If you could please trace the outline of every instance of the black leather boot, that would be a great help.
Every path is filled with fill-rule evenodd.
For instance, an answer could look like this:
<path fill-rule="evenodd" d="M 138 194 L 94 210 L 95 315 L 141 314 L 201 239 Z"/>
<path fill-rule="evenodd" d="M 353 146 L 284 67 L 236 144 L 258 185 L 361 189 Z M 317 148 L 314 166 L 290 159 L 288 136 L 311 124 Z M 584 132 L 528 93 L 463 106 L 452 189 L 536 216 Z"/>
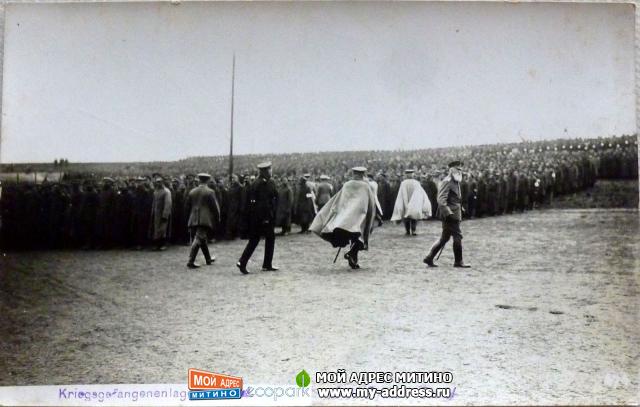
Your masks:
<path fill-rule="evenodd" d="M 423 260 L 423 262 L 428 265 L 426 266 L 433 267 L 438 267 L 438 265 L 433 262 L 435 257 L 441 248 L 440 241 L 437 241 L 431 248 L 428 254 Z"/>
<path fill-rule="evenodd" d="M 201 248 L 207 265 L 211 265 L 215 260 L 215 258 L 212 258 L 210 254 L 208 246 L 204 245 Z"/>
<path fill-rule="evenodd" d="M 454 267 L 463 268 L 470 268 L 471 266 L 464 263 L 462 255 L 462 246 L 461 242 L 457 241 L 454 241 L 453 245 L 454 257 L 455 261 L 454 263 Z"/>
<path fill-rule="evenodd" d="M 192 244 L 190 251 L 189 258 L 187 265 L 188 268 L 197 268 L 200 266 L 196 264 L 195 263 L 195 259 L 199 249 L 199 245 L 195 244 Z"/>

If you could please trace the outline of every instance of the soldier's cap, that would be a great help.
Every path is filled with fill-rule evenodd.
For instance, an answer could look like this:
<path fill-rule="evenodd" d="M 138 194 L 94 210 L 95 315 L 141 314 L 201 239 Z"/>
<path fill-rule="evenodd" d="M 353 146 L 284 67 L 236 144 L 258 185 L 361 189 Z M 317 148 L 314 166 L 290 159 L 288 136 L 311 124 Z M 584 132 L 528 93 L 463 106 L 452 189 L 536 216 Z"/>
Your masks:
<path fill-rule="evenodd" d="M 207 173 L 200 173 L 196 175 L 199 180 L 205 181 L 209 180 L 211 177 L 211 175 Z"/>
<path fill-rule="evenodd" d="M 359 166 L 357 167 L 353 167 L 352 170 L 353 172 L 358 173 L 363 173 L 363 174 L 367 172 L 367 168 L 365 167 Z"/>
<path fill-rule="evenodd" d="M 161 183 L 165 180 L 162 177 L 158 176 L 154 178 L 154 182 L 157 183 Z"/>
<path fill-rule="evenodd" d="M 306 178 L 310 178 L 311 176 L 311 174 L 310 173 L 307 173 L 303 174 L 303 177 Z"/>
<path fill-rule="evenodd" d="M 326 180 L 330 179 L 330 177 L 324 174 L 323 173 L 320 177 L 321 180 Z"/>
<path fill-rule="evenodd" d="M 109 177 L 103 177 L 102 181 L 105 182 L 113 183 L 116 181 L 113 178 Z"/>
<path fill-rule="evenodd" d="M 154 178 L 154 179 L 162 176 L 161 175 L 161 174 L 156 172 L 154 173 L 152 173 L 152 178 Z"/>
<path fill-rule="evenodd" d="M 147 177 L 141 176 L 140 176 L 136 178 L 136 181 L 147 181 Z"/>
<path fill-rule="evenodd" d="M 411 174 L 415 172 L 415 170 L 413 169 L 405 169 L 405 174 Z"/>
<path fill-rule="evenodd" d="M 272 165 L 273 164 L 269 161 L 265 162 L 263 162 L 257 165 L 257 168 L 260 169 L 267 169 L 271 167 Z"/>
<path fill-rule="evenodd" d="M 464 165 L 462 161 L 457 160 L 449 163 L 448 166 L 450 168 L 455 167 L 459 167 Z"/>

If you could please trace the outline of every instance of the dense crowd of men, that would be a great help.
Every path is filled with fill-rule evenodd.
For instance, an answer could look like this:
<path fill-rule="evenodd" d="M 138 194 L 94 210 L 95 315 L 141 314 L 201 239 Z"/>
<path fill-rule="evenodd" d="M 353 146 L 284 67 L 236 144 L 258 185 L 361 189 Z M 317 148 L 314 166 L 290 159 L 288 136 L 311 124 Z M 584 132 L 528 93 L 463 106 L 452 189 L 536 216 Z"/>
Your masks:
<path fill-rule="evenodd" d="M 413 177 L 421 183 L 436 213 L 438 184 L 446 175 L 446 162 L 460 158 L 465 164 L 461 187 L 461 201 L 465 218 L 483 217 L 530 210 L 551 201 L 555 196 L 577 192 L 593 186 L 597 178 L 638 178 L 638 149 L 635 135 L 605 138 L 560 140 L 421 150 L 286 154 L 269 157 L 273 162 L 273 176 L 278 196 L 275 223 L 281 234 L 291 233 L 293 224 L 300 225 L 300 233 L 308 233 L 317 211 L 348 181 L 350 168 L 365 163 L 369 182 L 375 182 L 382 220 L 390 219 L 405 169 L 416 169 Z M 177 162 L 185 172 L 177 175 L 173 166 L 163 172 L 132 177 L 113 174 L 69 174 L 60 182 L 4 184 L 0 196 L 0 242 L 3 248 L 12 249 L 76 248 L 93 249 L 126 248 L 163 250 L 167 244 L 189 245 L 192 241 L 187 224 L 186 202 L 189 192 L 199 185 L 195 173 L 204 169 L 214 175 L 207 184 L 215 193 L 220 216 L 207 240 L 248 238 L 247 189 L 256 177 L 255 163 L 265 156 L 242 156 L 236 158 L 236 173 L 229 178 L 226 174 L 227 160 L 219 157 L 212 159 L 196 158 Z M 199 163 L 200 168 L 189 169 Z"/>

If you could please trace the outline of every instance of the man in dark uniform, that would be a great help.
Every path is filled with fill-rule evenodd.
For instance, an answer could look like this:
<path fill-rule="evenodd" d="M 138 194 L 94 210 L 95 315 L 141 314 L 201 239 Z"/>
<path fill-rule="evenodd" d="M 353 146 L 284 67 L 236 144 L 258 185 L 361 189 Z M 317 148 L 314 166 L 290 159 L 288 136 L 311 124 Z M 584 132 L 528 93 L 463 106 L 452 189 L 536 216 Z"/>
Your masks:
<path fill-rule="evenodd" d="M 117 215 L 116 218 L 117 224 L 116 228 L 117 244 L 119 246 L 129 248 L 132 244 L 132 238 L 133 236 L 131 227 L 133 216 L 134 187 L 132 179 L 128 182 L 126 181 L 120 184 L 116 202 L 116 211 Z"/>
<path fill-rule="evenodd" d="M 241 185 L 240 194 L 240 199 L 238 219 L 239 227 L 239 235 L 241 239 L 248 239 L 248 226 L 246 213 L 247 203 L 247 193 L 250 185 L 249 182 L 249 176 L 246 172 L 239 177 L 240 187 Z"/>
<path fill-rule="evenodd" d="M 284 236 L 291 231 L 291 223 L 293 203 L 293 198 L 294 196 L 293 191 L 286 176 L 283 176 L 279 185 L 278 186 L 278 204 L 276 214 L 275 226 L 279 226 L 282 228 L 280 235 Z"/>
<path fill-rule="evenodd" d="M 114 188 L 114 179 L 106 176 L 103 180 L 103 187 L 99 194 L 97 213 L 97 235 L 100 248 L 109 249 L 113 247 L 115 243 L 116 229 L 116 206 L 117 194 Z"/>
<path fill-rule="evenodd" d="M 483 174 L 479 171 L 476 186 L 477 191 L 476 196 L 476 217 L 482 217 L 486 215 L 487 207 L 487 185 L 486 180 Z"/>
<path fill-rule="evenodd" d="M 148 241 L 148 232 L 152 207 L 153 193 L 149 188 L 147 178 L 143 177 L 138 177 L 136 181 L 136 186 L 134 192 L 132 206 L 132 220 L 131 231 L 134 245 L 137 250 L 141 250 L 145 246 Z"/>
<path fill-rule="evenodd" d="M 211 256 L 207 245 L 208 235 L 214 231 L 214 225 L 219 224 L 220 216 L 220 209 L 214 191 L 206 185 L 212 176 L 205 173 L 198 174 L 199 186 L 191 190 L 186 198 L 185 207 L 185 213 L 189 213 L 188 224 L 189 228 L 193 237 L 187 267 L 191 269 L 201 267 L 194 262 L 200 248 L 202 251 L 207 265 L 211 265 L 215 261 L 215 257 Z"/>
<path fill-rule="evenodd" d="M 544 189 L 539 176 L 535 170 L 530 178 L 529 209 L 536 209 L 541 202 L 543 194 L 542 192 Z"/>
<path fill-rule="evenodd" d="M 171 228 L 172 226 L 171 235 L 171 240 L 173 244 L 184 245 L 188 240 L 186 236 L 186 221 L 184 209 L 185 195 L 185 188 L 178 178 L 172 178 L 172 195 L 173 209 Z"/>
<path fill-rule="evenodd" d="M 517 176 L 517 210 L 522 212 L 527 209 L 528 201 L 529 187 L 528 180 L 526 176 L 523 172 L 519 172 Z"/>
<path fill-rule="evenodd" d="M 469 186 L 469 193 L 467 205 L 468 209 L 468 218 L 473 218 L 476 216 L 477 200 L 477 182 L 475 178 L 472 173 L 467 173 L 468 182 Z"/>
<path fill-rule="evenodd" d="M 220 225 L 216 230 L 213 237 L 217 240 L 223 240 L 226 238 L 226 234 L 228 219 L 228 212 L 229 208 L 228 201 L 228 191 L 227 187 L 223 178 L 220 177 L 216 179 L 215 186 L 213 189 L 219 204 L 220 208 Z"/>
<path fill-rule="evenodd" d="M 437 197 L 438 181 L 439 183 L 437 170 L 433 170 L 426 178 L 425 186 L 424 188 L 430 201 L 432 205 L 432 213 L 434 216 L 437 211 Z"/>
<path fill-rule="evenodd" d="M 227 194 L 226 239 L 233 240 L 238 237 L 240 226 L 240 218 L 242 194 L 242 185 L 240 184 L 238 175 L 232 173 L 231 182 Z"/>
<path fill-rule="evenodd" d="M 501 199 L 500 214 L 504 214 L 507 213 L 508 207 L 509 197 L 512 192 L 510 188 L 509 182 L 509 178 L 505 169 L 500 176 L 501 192 Z"/>
<path fill-rule="evenodd" d="M 185 188 L 183 192 L 183 206 L 185 202 L 186 204 L 186 200 L 190 191 L 197 187 L 198 185 L 195 174 L 185 174 Z M 190 231 L 187 227 L 187 231 L 185 234 L 185 239 L 188 245 L 190 246 L 193 239 L 193 235 L 192 237 Z M 184 225 L 188 224 L 187 223 L 189 214 L 185 212 L 184 217 L 185 220 Z"/>
<path fill-rule="evenodd" d="M 396 175 L 393 175 L 390 181 L 390 204 L 392 208 L 395 203 L 399 190 L 402 176 L 398 173 L 394 174 Z"/>
<path fill-rule="evenodd" d="M 469 184 L 467 178 L 464 175 L 460 183 L 461 195 L 461 201 L 463 216 L 465 219 L 468 217 L 469 211 L 468 204 L 470 192 L 469 189 Z"/>
<path fill-rule="evenodd" d="M 38 221 L 36 227 L 37 232 L 35 238 L 36 247 L 43 248 L 47 248 L 48 240 L 48 228 L 50 215 L 51 189 L 49 182 L 45 179 L 42 184 L 36 187 L 38 202 L 40 209 L 38 212 Z"/>
<path fill-rule="evenodd" d="M 16 238 L 20 223 L 20 219 L 18 218 L 19 192 L 17 186 L 11 184 L 5 187 L 0 198 L 0 214 L 1 226 L 0 233 L 0 247 L 7 249 L 10 248 L 17 248 Z"/>
<path fill-rule="evenodd" d="M 309 228 L 316 214 L 314 198 L 314 188 L 306 177 L 301 177 L 299 181 L 296 195 L 295 208 L 295 212 L 297 216 L 297 222 L 301 228 L 300 234 L 310 233 Z"/>
<path fill-rule="evenodd" d="M 330 177 L 324 174 L 320 176 L 321 182 L 317 186 L 316 204 L 317 204 L 318 211 L 327 203 L 334 194 L 333 185 L 329 181 Z"/>
<path fill-rule="evenodd" d="M 517 206 L 517 196 L 518 192 L 517 190 L 518 184 L 517 171 L 511 171 L 508 175 L 509 191 L 509 195 L 507 205 L 507 212 L 512 213 L 516 210 Z"/>
<path fill-rule="evenodd" d="M 462 178 L 461 168 L 464 164 L 459 161 L 449 162 L 449 175 L 443 179 L 439 186 L 438 193 L 438 203 L 439 203 L 437 216 L 442 219 L 442 233 L 440 239 L 432 246 L 430 251 L 423 261 L 430 267 L 438 267 L 433 262 L 436 256 L 441 251 L 448 240 L 453 236 L 454 267 L 468 268 L 471 267 L 463 262 L 461 241 L 463 237 L 461 232 L 460 225 L 462 218 L 461 199 L 460 182 Z"/>
<path fill-rule="evenodd" d="M 502 215 L 503 211 L 503 192 L 501 174 L 498 170 L 494 175 L 495 179 L 495 186 L 496 194 L 494 198 L 495 202 L 494 204 L 495 210 L 494 216 Z"/>
<path fill-rule="evenodd" d="M 555 173 L 552 169 L 547 169 L 544 174 L 545 184 L 546 189 L 545 194 L 545 203 L 552 203 L 553 199 L 555 187 Z"/>
<path fill-rule="evenodd" d="M 17 208 L 21 214 L 17 219 L 23 219 L 22 223 L 23 227 L 17 227 L 18 236 L 18 240 L 20 243 L 20 247 L 24 249 L 30 249 L 35 248 L 37 240 L 34 236 L 34 234 L 38 233 L 38 222 L 40 215 L 41 205 L 39 193 L 35 185 L 30 184 L 26 184 L 22 196 L 21 201 Z"/>
<path fill-rule="evenodd" d="M 87 180 L 84 183 L 84 187 L 80 210 L 79 220 L 80 240 L 83 249 L 88 249 L 95 248 L 99 241 L 96 226 L 96 221 L 99 203 L 99 195 L 91 181 Z"/>
<path fill-rule="evenodd" d="M 493 173 L 487 175 L 486 199 L 487 205 L 487 209 L 486 214 L 489 216 L 494 216 L 497 214 L 498 188 L 498 184 L 496 179 Z"/>
<path fill-rule="evenodd" d="M 69 179 L 71 180 L 66 186 L 66 190 L 69 197 L 69 204 L 65 221 L 65 229 L 64 233 L 68 248 L 75 248 L 77 245 L 77 232 L 76 228 L 77 224 L 77 218 L 79 214 L 79 208 L 81 200 L 81 192 L 79 182 L 78 180 Z"/>
<path fill-rule="evenodd" d="M 382 173 L 377 176 L 378 190 L 378 200 L 380 203 L 382 210 L 382 220 L 389 220 L 391 216 L 393 211 L 394 201 L 391 201 L 391 186 L 387 179 L 386 174 Z"/>
<path fill-rule="evenodd" d="M 273 266 L 272 262 L 275 243 L 275 217 L 278 201 L 278 192 L 275 183 L 271 178 L 271 162 L 266 162 L 258 165 L 259 172 L 259 176 L 248 188 L 245 214 L 247 218 L 249 240 L 240 259 L 236 265 L 243 274 L 249 273 L 246 267 L 248 262 L 257 246 L 261 237 L 265 237 L 265 251 L 262 269 L 264 271 L 275 271 L 279 269 Z"/>
<path fill-rule="evenodd" d="M 69 207 L 70 207 L 70 198 L 64 189 L 60 184 L 56 183 L 52 187 L 49 204 L 49 212 L 48 239 L 47 248 L 59 248 L 66 247 L 65 230 L 65 222 Z"/>

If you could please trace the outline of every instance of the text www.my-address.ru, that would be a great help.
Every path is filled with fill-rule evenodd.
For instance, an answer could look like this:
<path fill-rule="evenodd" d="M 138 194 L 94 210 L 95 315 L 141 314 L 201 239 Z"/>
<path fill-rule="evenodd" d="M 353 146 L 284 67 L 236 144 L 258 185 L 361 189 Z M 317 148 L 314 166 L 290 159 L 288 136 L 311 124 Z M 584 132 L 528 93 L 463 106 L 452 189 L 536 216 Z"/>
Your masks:
<path fill-rule="evenodd" d="M 446 387 L 442 388 L 418 387 L 407 387 L 404 385 L 393 385 L 395 386 L 382 388 L 367 387 L 351 388 L 347 387 L 333 388 L 317 388 L 317 393 L 320 398 L 364 398 L 372 400 L 376 397 L 387 398 L 436 398 L 451 399 L 455 394 L 455 388 Z"/>

